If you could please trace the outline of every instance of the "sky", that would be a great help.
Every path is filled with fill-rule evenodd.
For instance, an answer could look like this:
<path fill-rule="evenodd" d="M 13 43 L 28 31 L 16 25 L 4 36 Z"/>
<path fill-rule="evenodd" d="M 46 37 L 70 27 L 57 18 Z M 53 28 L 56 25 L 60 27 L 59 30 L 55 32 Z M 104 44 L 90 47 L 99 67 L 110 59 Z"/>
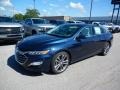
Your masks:
<path fill-rule="evenodd" d="M 78 17 L 87 17 L 89 16 L 90 8 L 90 4 L 91 0 L 36 0 L 36 9 L 38 9 L 42 17 L 43 16 L 61 16 L 59 15 Z M 28 8 L 32 9 L 33 7 L 33 0 L 0 0 L 0 15 L 13 15 L 15 13 L 22 13 L 24 14 L 27 8 Z M 111 6 L 111 0 L 93 0 L 93 5 L 92 16 L 110 16 L 112 12 L 113 6 L 112 4 Z"/>

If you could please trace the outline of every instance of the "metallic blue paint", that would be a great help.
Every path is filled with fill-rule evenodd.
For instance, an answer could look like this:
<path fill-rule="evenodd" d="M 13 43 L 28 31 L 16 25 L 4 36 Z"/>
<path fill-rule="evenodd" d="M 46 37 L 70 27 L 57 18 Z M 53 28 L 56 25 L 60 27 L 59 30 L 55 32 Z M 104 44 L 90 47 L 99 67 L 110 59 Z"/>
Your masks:
<path fill-rule="evenodd" d="M 41 35 L 36 35 L 28 37 L 19 42 L 16 46 L 19 50 L 23 52 L 32 51 L 37 51 L 50 50 L 48 54 L 46 55 L 32 55 L 26 54 L 24 55 L 28 57 L 28 60 L 26 64 L 22 65 L 24 67 L 28 69 L 34 70 L 33 66 L 32 68 L 28 66 L 31 63 L 37 61 L 43 61 L 43 63 L 40 67 L 39 65 L 40 70 L 41 68 L 44 72 L 44 69 L 48 71 L 50 68 L 50 64 L 52 59 L 54 55 L 58 53 L 58 52 L 65 51 L 70 55 L 71 59 L 71 63 L 72 63 L 85 58 L 99 53 L 101 52 L 106 42 L 110 42 L 111 43 L 113 38 L 112 34 L 109 32 L 107 32 L 103 34 L 99 35 L 95 35 L 92 37 L 87 38 L 83 39 L 82 38 L 78 40 L 76 38 L 80 32 L 80 29 L 74 36 L 67 38 L 54 36 L 45 34 Z M 83 25 L 83 27 L 87 26 L 89 25 Z M 89 26 L 93 27 L 92 25 Z M 38 66 L 37 68 L 38 70 Z M 36 70 L 36 68 L 34 69 Z"/>

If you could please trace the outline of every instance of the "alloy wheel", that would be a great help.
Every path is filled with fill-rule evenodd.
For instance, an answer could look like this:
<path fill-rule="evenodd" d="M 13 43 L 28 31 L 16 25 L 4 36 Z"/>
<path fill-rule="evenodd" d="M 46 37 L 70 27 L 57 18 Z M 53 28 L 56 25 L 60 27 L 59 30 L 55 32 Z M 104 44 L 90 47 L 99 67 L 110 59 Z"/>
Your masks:
<path fill-rule="evenodd" d="M 110 47 L 110 44 L 108 43 L 107 42 L 104 48 L 104 53 L 103 51 L 104 55 L 107 55 L 109 51 Z"/>
<path fill-rule="evenodd" d="M 62 52 L 58 54 L 57 54 L 54 60 L 53 65 L 53 73 L 57 73 L 56 74 L 64 72 L 67 68 L 69 64 L 69 56 L 66 52 Z"/>

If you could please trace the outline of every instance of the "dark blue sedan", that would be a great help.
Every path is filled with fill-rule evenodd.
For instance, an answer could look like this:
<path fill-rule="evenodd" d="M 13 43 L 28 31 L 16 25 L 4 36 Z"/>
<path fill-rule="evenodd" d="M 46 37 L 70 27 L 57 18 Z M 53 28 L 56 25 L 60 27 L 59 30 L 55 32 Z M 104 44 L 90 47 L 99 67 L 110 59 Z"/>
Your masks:
<path fill-rule="evenodd" d="M 16 45 L 16 49 L 15 53 L 16 61 L 27 70 L 37 71 L 51 71 L 55 74 L 58 74 L 63 72 L 67 69 L 70 64 L 86 58 L 92 56 L 97 55 L 95 54 L 107 55 L 108 52 L 112 44 L 113 37 L 111 33 L 102 27 L 90 25 L 82 24 L 66 24 L 57 27 L 49 31 L 44 34 L 36 35 L 28 37 L 22 40 Z"/>

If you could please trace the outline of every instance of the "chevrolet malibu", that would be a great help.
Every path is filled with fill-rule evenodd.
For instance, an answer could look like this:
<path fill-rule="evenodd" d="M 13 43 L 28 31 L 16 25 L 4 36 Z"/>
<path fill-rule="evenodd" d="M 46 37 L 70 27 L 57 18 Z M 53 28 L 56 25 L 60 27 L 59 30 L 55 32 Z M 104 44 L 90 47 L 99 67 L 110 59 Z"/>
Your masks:
<path fill-rule="evenodd" d="M 112 44 L 113 37 L 111 33 L 102 27 L 92 25 L 80 24 L 66 24 L 59 26 L 41 35 L 36 35 L 28 37 L 18 42 L 17 46 L 16 44 L 15 57 L 17 62 L 26 69 L 32 71 L 39 72 L 46 71 L 50 71 L 55 74 L 58 74 L 64 72 L 68 67 L 71 64 L 81 60 L 97 54 L 105 56 L 106 55 L 107 55 L 110 48 Z"/>

